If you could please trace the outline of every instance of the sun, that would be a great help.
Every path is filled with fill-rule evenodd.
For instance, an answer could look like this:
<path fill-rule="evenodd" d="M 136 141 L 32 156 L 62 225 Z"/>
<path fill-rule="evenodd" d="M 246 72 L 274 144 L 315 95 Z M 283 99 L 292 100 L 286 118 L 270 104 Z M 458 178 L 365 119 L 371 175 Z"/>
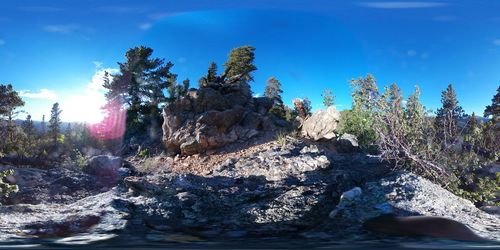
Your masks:
<path fill-rule="evenodd" d="M 85 90 L 82 94 L 70 95 L 62 101 L 60 105 L 62 110 L 61 117 L 63 121 L 74 122 L 80 122 L 90 124 L 94 124 L 98 123 L 102 121 L 104 117 L 104 113 L 102 109 L 106 101 L 103 94 L 99 92 L 95 91 L 91 91 Z"/>

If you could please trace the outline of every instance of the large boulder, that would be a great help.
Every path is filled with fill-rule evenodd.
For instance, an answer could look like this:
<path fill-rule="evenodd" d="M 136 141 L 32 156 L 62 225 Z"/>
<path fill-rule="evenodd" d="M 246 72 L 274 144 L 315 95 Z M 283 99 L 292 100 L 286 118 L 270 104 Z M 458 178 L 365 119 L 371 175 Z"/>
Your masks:
<path fill-rule="evenodd" d="M 304 121 L 302 125 L 302 136 L 312 139 L 316 141 L 323 139 L 329 140 L 334 138 L 337 135 L 335 134 L 340 118 L 340 114 L 333 105 L 325 110 L 318 110 L 311 116 Z"/>
<path fill-rule="evenodd" d="M 192 90 L 185 96 L 167 105 L 163 111 L 164 122 L 163 127 L 163 141 L 168 155 L 178 154 L 191 155 L 222 147 L 232 143 L 245 141 L 265 131 L 274 130 L 273 122 L 269 122 L 268 111 L 272 106 L 272 101 L 267 98 L 253 98 L 248 84 L 244 80 L 231 83 L 226 82 L 210 83 L 196 90 Z"/>
<path fill-rule="evenodd" d="M 355 152 L 359 150 L 359 146 L 357 137 L 355 135 L 349 134 L 346 133 L 336 139 L 336 146 L 338 151 L 344 153 L 350 153 Z"/>
<path fill-rule="evenodd" d="M 124 160 L 120 157 L 105 155 L 101 155 L 92 157 L 88 160 L 86 165 L 83 169 L 85 173 L 95 176 L 97 184 L 105 186 L 110 187 L 115 185 L 120 178 L 120 169 L 123 161 Z"/>

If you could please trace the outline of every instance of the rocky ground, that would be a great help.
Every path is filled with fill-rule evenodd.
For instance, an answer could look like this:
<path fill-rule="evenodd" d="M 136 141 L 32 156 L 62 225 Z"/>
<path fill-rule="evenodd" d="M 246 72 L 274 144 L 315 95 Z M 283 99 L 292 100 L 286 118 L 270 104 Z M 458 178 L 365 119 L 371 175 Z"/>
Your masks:
<path fill-rule="evenodd" d="M 162 156 L 147 160 L 155 162 L 155 168 L 140 172 L 140 160 L 131 159 L 123 165 L 110 168 L 104 164 L 106 157 L 93 161 L 93 167 L 84 171 L 59 168 L 41 169 L 16 169 L 16 177 L 20 191 L 9 198 L 3 199 L 0 208 L 0 241 L 31 238 L 60 238 L 85 241 L 102 240 L 126 234 L 143 235 L 149 240 L 158 241 L 180 234 L 191 239 L 222 239 L 282 236 L 329 239 L 343 239 L 353 237 L 369 237 L 370 233 L 363 230 L 361 226 L 364 220 L 386 213 L 401 215 L 432 215 L 452 218 L 468 226 L 476 233 L 486 238 L 500 240 L 500 216 L 488 214 L 474 207 L 472 203 L 457 197 L 440 187 L 420 177 L 402 172 L 392 172 L 376 157 L 355 153 L 343 154 L 332 152 L 306 140 L 289 139 L 284 146 L 272 141 L 250 146 L 243 150 L 227 148 L 225 154 L 200 155 L 172 158 Z M 355 187 L 360 187 L 361 193 L 348 200 L 341 198 L 342 193 Z M 117 161 L 109 158 L 110 164 Z"/>

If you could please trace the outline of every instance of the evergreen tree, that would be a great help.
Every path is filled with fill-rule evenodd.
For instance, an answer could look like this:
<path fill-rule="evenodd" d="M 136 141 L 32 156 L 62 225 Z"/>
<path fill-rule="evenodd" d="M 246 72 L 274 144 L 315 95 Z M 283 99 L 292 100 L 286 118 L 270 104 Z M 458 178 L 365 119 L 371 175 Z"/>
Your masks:
<path fill-rule="evenodd" d="M 10 84 L 6 85 L 0 85 L 0 137 L 5 139 L 4 143 L 0 143 L 0 153 L 3 151 L 9 151 L 16 147 L 17 147 L 16 125 L 12 119 L 19 113 L 16 109 L 22 106 L 24 106 L 24 102 Z"/>
<path fill-rule="evenodd" d="M 333 106 L 335 101 L 335 97 L 332 92 L 331 89 L 325 89 L 322 94 L 323 101 L 323 105 L 326 107 L 328 107 Z"/>
<path fill-rule="evenodd" d="M 45 136 L 46 132 L 46 126 L 45 115 L 42 115 L 41 128 L 41 137 Z"/>
<path fill-rule="evenodd" d="M 281 88 L 281 84 L 275 77 L 271 77 L 267 80 L 267 84 L 265 88 L 264 95 L 265 97 L 269 98 L 274 101 L 275 104 L 281 104 L 283 103 L 281 95 L 283 92 Z"/>
<path fill-rule="evenodd" d="M 66 142 L 69 144 L 72 144 L 73 138 L 73 132 L 72 128 L 71 123 L 68 123 L 66 128 L 65 131 L 64 135 L 65 141 Z"/>
<path fill-rule="evenodd" d="M 199 83 L 199 87 L 204 87 L 208 85 L 208 83 L 212 82 L 218 82 L 220 78 L 220 77 L 217 76 L 217 65 L 215 62 L 211 62 L 207 71 L 207 75 L 202 77 L 198 82 Z"/>
<path fill-rule="evenodd" d="M 389 103 L 393 113 L 399 117 L 403 116 L 403 98 L 401 89 L 394 83 L 390 86 L 389 93 Z"/>
<path fill-rule="evenodd" d="M 253 81 L 253 76 L 250 74 L 257 69 L 254 63 L 255 56 L 254 54 L 255 48 L 251 46 L 242 46 L 231 50 L 228 61 L 224 64 L 225 68 L 226 77 L 230 78 L 235 76 L 242 75 L 242 79 L 249 81 Z"/>
<path fill-rule="evenodd" d="M 186 78 L 183 82 L 182 92 L 183 92 L 182 94 L 183 96 L 187 94 L 189 90 L 190 86 L 190 82 L 189 78 Z"/>
<path fill-rule="evenodd" d="M 353 109 L 358 109 L 362 111 L 366 111 L 373 112 L 375 107 L 374 103 L 376 103 L 379 96 L 378 87 L 377 87 L 375 78 L 370 73 L 364 78 L 353 79 L 350 83 L 353 89 L 352 97 L 353 99 Z"/>
<path fill-rule="evenodd" d="M 28 114 L 25 121 L 24 120 L 22 126 L 24 131 L 28 136 L 29 137 L 34 137 L 36 133 L 36 132 L 35 128 L 34 123 L 32 120 L 31 115 Z"/>
<path fill-rule="evenodd" d="M 459 104 L 455 91 L 450 83 L 445 91 L 442 92 L 441 99 L 442 107 L 437 110 L 435 121 L 435 126 L 437 133 L 438 139 L 440 139 L 445 147 L 449 146 L 451 143 L 455 142 L 459 133 L 458 123 L 459 119 L 464 118 L 464 112 L 462 108 Z"/>
<path fill-rule="evenodd" d="M 168 99 L 163 92 L 176 82 L 176 75 L 171 73 L 170 70 L 173 65 L 171 62 L 164 63 L 164 59 L 152 58 L 153 49 L 142 46 L 129 49 L 126 53 L 126 62 L 119 64 L 120 72 L 109 79 L 109 75 L 105 75 L 105 80 L 104 87 L 109 91 L 105 94 L 109 102 L 119 102 L 124 103 L 127 110 L 126 126 L 128 137 L 138 132 L 145 132 L 146 128 L 151 127 L 157 131 L 162 118 L 161 116 L 160 105 L 165 103 Z"/>
<path fill-rule="evenodd" d="M 273 105 L 271 109 L 270 108 L 270 112 L 280 118 L 285 119 L 286 119 L 286 112 L 285 107 L 283 103 L 281 95 L 283 92 L 281 88 L 281 83 L 274 77 L 272 77 L 268 79 L 266 87 L 265 86 L 264 96 L 272 100 L 273 100 Z"/>
<path fill-rule="evenodd" d="M 59 107 L 59 106 L 58 102 L 54 103 L 52 108 L 51 111 L 51 117 L 49 121 L 49 134 L 50 138 L 52 138 L 54 146 L 55 145 L 57 145 L 59 134 L 60 136 L 60 130 L 61 122 L 60 115 L 62 111 Z"/>
<path fill-rule="evenodd" d="M 24 106 L 24 101 L 20 98 L 18 94 L 13 88 L 11 84 L 5 85 L 1 85 L 0 83 L 0 119 L 11 121 L 12 121 L 13 117 L 17 114 L 16 109 L 19 107 Z"/>
<path fill-rule="evenodd" d="M 374 130 L 374 118 L 380 97 L 375 78 L 371 74 L 367 74 L 367 76 L 351 80 L 350 84 L 352 88 L 352 99 L 353 101 L 351 110 L 345 111 L 341 114 L 341 121 L 339 127 L 340 133 L 347 133 L 355 135 L 358 139 L 361 148 L 366 151 L 372 151 L 374 148 L 373 144 L 374 144 L 377 138 L 377 134 Z"/>
<path fill-rule="evenodd" d="M 494 121 L 498 121 L 500 118 L 500 85 L 497 89 L 497 93 L 495 95 L 492 99 L 492 104 L 487 106 L 485 109 L 484 114 L 485 118 L 486 117 L 492 116 L 492 118 Z"/>

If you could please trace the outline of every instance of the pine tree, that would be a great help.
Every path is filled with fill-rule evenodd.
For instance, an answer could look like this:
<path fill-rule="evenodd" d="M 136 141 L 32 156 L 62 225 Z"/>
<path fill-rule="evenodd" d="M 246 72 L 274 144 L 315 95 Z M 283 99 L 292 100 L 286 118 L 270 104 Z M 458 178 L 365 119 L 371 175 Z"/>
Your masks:
<path fill-rule="evenodd" d="M 438 139 L 440 139 L 445 147 L 446 147 L 455 142 L 459 133 L 458 123 L 459 119 L 464 118 L 464 112 L 462 108 L 459 104 L 455 91 L 450 83 L 445 91 L 442 92 L 441 99 L 442 107 L 437 110 L 435 121 L 435 126 L 437 133 Z"/>
<path fill-rule="evenodd" d="M 208 83 L 211 83 L 218 82 L 219 78 L 217 75 L 217 65 L 215 62 L 211 62 L 207 71 L 207 75 L 202 77 L 198 82 L 199 83 L 199 87 L 204 87 L 208 85 Z"/>
<path fill-rule="evenodd" d="M 25 121 L 24 120 L 22 126 L 24 131 L 28 136 L 29 137 L 33 137 L 36 133 L 36 132 L 33 120 L 32 121 L 31 115 L 28 114 Z"/>
<path fill-rule="evenodd" d="M 247 45 L 248 46 L 242 46 L 234 49 L 229 53 L 229 57 L 228 61 L 224 65 L 225 69 L 226 77 L 230 78 L 236 76 L 241 75 L 243 80 L 249 81 L 253 81 L 253 76 L 250 74 L 257 69 L 254 63 L 255 56 L 254 54 L 255 48 Z"/>
<path fill-rule="evenodd" d="M 0 85 L 0 137 L 3 138 L 4 142 L 0 144 L 0 154 L 3 151 L 10 151 L 17 147 L 18 147 L 16 132 L 16 125 L 13 119 L 20 111 L 16 111 L 16 109 L 24 105 L 24 101 L 20 98 L 18 94 L 13 88 L 11 84 L 5 85 Z"/>
<path fill-rule="evenodd" d="M 394 83 L 390 86 L 389 93 L 389 103 L 394 114 L 400 117 L 403 115 L 403 98 L 401 89 Z"/>
<path fill-rule="evenodd" d="M 484 114 L 485 118 L 486 117 L 492 116 L 492 118 L 494 121 L 498 121 L 500 118 L 500 85 L 497 89 L 497 93 L 495 95 L 492 99 L 492 104 L 487 106 L 485 109 Z"/>
<path fill-rule="evenodd" d="M 183 96 L 187 94 L 189 90 L 190 86 L 190 82 L 189 78 L 187 78 L 183 81 L 182 94 Z"/>
<path fill-rule="evenodd" d="M 322 94 L 323 101 L 323 105 L 326 107 L 329 107 L 334 105 L 335 101 L 335 97 L 330 88 L 329 90 L 328 88 L 324 90 Z"/>
<path fill-rule="evenodd" d="M 106 95 L 108 102 L 123 103 L 127 110 L 126 126 L 127 130 L 127 138 L 138 132 L 145 132 L 146 128 L 156 126 L 153 130 L 159 129 L 158 125 L 162 119 L 161 115 L 160 106 L 170 99 L 163 93 L 171 86 L 175 84 L 177 76 L 169 71 L 174 65 L 170 62 L 165 63 L 164 59 L 152 58 L 153 49 L 142 46 L 129 49 L 126 53 L 126 62 L 119 64 L 120 72 L 112 77 L 112 81 L 106 74 L 104 86 L 108 91 Z"/>
<path fill-rule="evenodd" d="M 374 103 L 376 103 L 379 97 L 379 93 L 375 78 L 370 73 L 364 78 L 360 78 L 351 80 L 350 83 L 353 89 L 352 97 L 353 99 L 353 109 L 358 109 L 364 111 L 373 112 L 374 107 L 375 107 Z"/>
<path fill-rule="evenodd" d="M 52 138 L 54 146 L 55 145 L 57 145 L 58 139 L 60 134 L 60 130 L 61 122 L 60 115 L 62 111 L 59 107 L 59 103 L 55 102 L 57 103 L 54 103 L 52 108 L 51 111 L 51 117 L 49 121 L 49 134 L 50 138 Z"/>
<path fill-rule="evenodd" d="M 273 100 L 273 105 L 271 109 L 270 108 L 270 112 L 280 118 L 285 119 L 286 119 L 286 112 L 285 107 L 283 103 L 281 95 L 283 92 L 281 88 L 281 83 L 274 77 L 270 77 L 267 82 L 264 93 L 264 96 L 272 100 Z"/>
<path fill-rule="evenodd" d="M 267 80 L 267 84 L 265 88 L 264 95 L 265 97 L 269 98 L 275 102 L 275 104 L 281 104 L 283 103 L 281 95 L 283 92 L 281 88 L 281 84 L 275 77 L 271 77 Z"/>
<path fill-rule="evenodd" d="M 19 107 L 24 106 L 24 101 L 20 98 L 18 94 L 13 88 L 11 84 L 5 85 L 1 85 L 0 83 L 0 120 L 5 120 L 12 121 L 13 117 L 17 114 L 16 109 Z"/>
<path fill-rule="evenodd" d="M 41 128 L 41 137 L 45 136 L 46 132 L 46 126 L 45 115 L 42 115 Z"/>

